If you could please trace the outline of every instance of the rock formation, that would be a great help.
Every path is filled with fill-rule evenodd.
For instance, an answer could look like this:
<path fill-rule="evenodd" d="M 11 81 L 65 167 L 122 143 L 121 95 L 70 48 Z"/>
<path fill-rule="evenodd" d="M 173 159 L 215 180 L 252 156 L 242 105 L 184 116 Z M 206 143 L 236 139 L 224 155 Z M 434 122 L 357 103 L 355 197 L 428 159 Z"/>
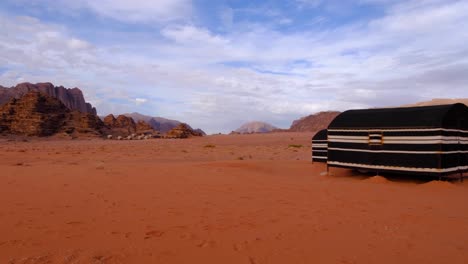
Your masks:
<path fill-rule="evenodd" d="M 167 132 L 165 137 L 168 138 L 187 138 L 195 136 L 204 136 L 200 133 L 195 131 L 189 126 L 187 124 L 181 123 L 176 127 Z"/>
<path fill-rule="evenodd" d="M 139 120 L 136 124 L 136 129 L 137 133 L 142 134 L 153 133 L 154 131 L 154 130 L 149 124 L 142 120 Z"/>
<path fill-rule="evenodd" d="M 83 113 L 76 111 L 71 111 L 59 100 L 44 93 L 36 91 L 29 91 L 19 99 L 13 98 L 8 102 L 0 107 L 0 132 L 4 133 L 31 136 L 49 136 L 61 132 L 65 132 L 69 134 L 76 132 L 83 133 L 93 132 L 99 134 L 103 124 L 97 116 L 90 113 Z"/>
<path fill-rule="evenodd" d="M 122 135 L 126 136 L 131 134 L 136 133 L 136 124 L 133 119 L 124 115 L 120 115 L 116 118 L 115 119 L 114 115 L 110 114 L 104 118 L 104 125 L 111 130 L 110 134 Z"/>
<path fill-rule="evenodd" d="M 106 133 L 109 134 L 119 136 L 127 136 L 133 134 L 158 134 L 146 121 L 140 120 L 136 122 L 130 117 L 123 115 L 119 115 L 116 119 L 114 115 L 110 114 L 104 118 L 104 123 L 107 129 Z"/>
<path fill-rule="evenodd" d="M 437 98 L 429 101 L 425 101 L 412 104 L 409 104 L 401 106 L 402 107 L 407 107 L 422 106 L 441 105 L 449 104 L 462 103 L 468 106 L 468 98 Z"/>
<path fill-rule="evenodd" d="M 96 109 L 90 104 L 85 101 L 82 91 L 78 88 L 74 88 L 70 89 L 62 86 L 54 87 L 53 83 L 39 83 L 35 84 L 27 83 L 22 83 L 10 88 L 0 87 L 0 106 L 6 103 L 12 98 L 19 99 L 25 94 L 31 91 L 36 91 L 41 92 L 58 99 L 68 108 L 73 111 L 78 111 L 84 113 L 90 113 L 96 115 Z"/>
<path fill-rule="evenodd" d="M 167 132 L 181 124 L 181 122 L 176 120 L 167 119 L 162 117 L 153 117 L 134 112 L 135 113 L 123 114 L 129 117 L 131 117 L 137 122 L 141 120 L 142 120 L 149 124 L 154 130 L 158 131 L 163 134 Z M 198 128 L 199 129 L 195 129 L 195 131 L 201 133 L 202 135 L 206 135 L 206 133 L 202 130 Z M 191 130 L 192 128 L 191 127 L 189 126 Z"/>
<path fill-rule="evenodd" d="M 243 124 L 243 125 L 234 131 L 235 132 L 242 134 L 249 133 L 266 133 L 271 132 L 277 128 L 273 126 L 270 124 L 263 122 L 259 122 L 255 121 L 257 122 L 251 122 Z"/>
<path fill-rule="evenodd" d="M 137 113 L 131 113 L 129 114 L 123 114 L 125 115 L 132 118 L 137 122 L 140 121 L 144 121 L 150 125 L 154 130 L 159 131 L 162 133 L 165 133 L 172 129 L 181 124 L 182 123 L 176 120 L 173 120 L 160 117 L 153 117 L 144 115 Z"/>
<path fill-rule="evenodd" d="M 298 120 L 293 121 L 289 131 L 298 132 L 312 132 L 327 128 L 330 123 L 340 112 L 334 111 L 328 111 L 324 112 L 321 112 L 301 118 Z"/>
<path fill-rule="evenodd" d="M 200 134 L 202 136 L 206 136 L 207 135 L 202 129 L 196 128 L 198 129 L 194 129 L 195 132 Z"/>
<path fill-rule="evenodd" d="M 77 111 L 71 111 L 66 123 L 61 130 L 69 134 L 74 132 L 83 133 L 92 133 L 98 135 L 103 134 L 105 126 L 101 119 L 98 116 L 91 113 L 84 113 Z"/>

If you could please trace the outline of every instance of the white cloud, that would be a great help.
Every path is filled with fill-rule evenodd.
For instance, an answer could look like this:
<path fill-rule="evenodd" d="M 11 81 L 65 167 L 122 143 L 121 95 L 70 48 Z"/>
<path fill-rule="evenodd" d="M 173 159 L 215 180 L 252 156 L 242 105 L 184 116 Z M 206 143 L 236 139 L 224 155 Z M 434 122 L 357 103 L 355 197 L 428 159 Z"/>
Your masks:
<path fill-rule="evenodd" d="M 140 105 L 146 103 L 148 100 L 144 98 L 135 98 L 134 100 L 137 105 Z"/>
<path fill-rule="evenodd" d="M 91 0 L 81 0 L 92 10 L 99 14 L 119 20 L 135 22 L 161 22 L 184 19 L 191 13 L 191 0 L 159 0 L 155 1 L 147 0 L 101 0 L 97 1 Z"/>
<path fill-rule="evenodd" d="M 37 0 L 33 1 L 25 0 L 1 0 L 10 3 L 11 3 L 21 8 L 29 10 L 35 13 L 55 11 L 74 17 L 83 10 L 91 11 L 101 17 L 109 18 L 120 21 L 134 23 L 164 23 L 174 21 L 189 21 L 193 14 L 192 0 L 72 0 Z"/>
<path fill-rule="evenodd" d="M 73 50 L 81 50 L 90 48 L 91 46 L 88 42 L 75 38 L 70 38 L 72 39 L 68 40 L 68 47 Z"/>
<path fill-rule="evenodd" d="M 184 26 L 166 27 L 161 30 L 161 34 L 165 37 L 176 42 L 176 43 L 184 45 L 188 44 L 189 45 L 225 45 L 228 41 L 219 36 L 211 34 L 208 30 L 189 25 Z"/>
<path fill-rule="evenodd" d="M 35 18 L 0 16 L 0 63 L 9 67 L 0 77 L 0 84 L 12 85 L 22 78 L 29 81 L 49 81 L 71 87 L 77 86 L 83 89 L 88 100 L 96 104 L 100 114 L 136 111 L 185 121 L 208 132 L 228 132 L 247 120 L 263 120 L 285 128 L 293 119 L 322 110 L 342 110 L 353 108 L 398 105 L 438 97 L 468 97 L 466 73 L 468 69 L 468 33 L 461 29 L 468 27 L 468 3 L 461 1 L 403 1 L 389 8 L 384 16 L 367 23 L 356 23 L 329 30 L 296 31 L 288 33 L 275 30 L 271 27 L 257 24 L 234 25 L 228 14 L 225 22 L 228 32 L 222 35 L 191 23 L 166 23 L 156 35 L 153 31 L 144 36 L 145 41 L 135 41 L 138 32 L 125 32 L 126 40 L 105 46 L 76 36 L 63 26 L 43 23 Z M 119 12 L 99 11 L 99 7 L 89 7 L 103 15 L 113 17 Z M 116 4 L 115 11 L 129 8 L 124 1 Z M 146 22 L 153 19 L 142 12 L 139 19 Z"/>

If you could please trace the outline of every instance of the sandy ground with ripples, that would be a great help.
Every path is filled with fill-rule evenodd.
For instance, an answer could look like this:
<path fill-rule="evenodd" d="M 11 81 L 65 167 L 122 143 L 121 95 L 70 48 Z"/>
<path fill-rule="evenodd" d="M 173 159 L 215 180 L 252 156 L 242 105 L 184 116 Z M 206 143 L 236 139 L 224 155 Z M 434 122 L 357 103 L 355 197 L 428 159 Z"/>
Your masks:
<path fill-rule="evenodd" d="M 468 263 L 468 184 L 418 180 L 414 178 L 389 178 L 360 175 L 347 170 L 333 169 L 328 176 L 324 164 L 310 162 L 310 133 L 279 133 L 266 135 L 213 136 L 184 140 L 117 141 L 101 140 L 32 140 L 28 142 L 0 141 L 0 263 L 244 263 L 248 264 L 283 263 Z"/>

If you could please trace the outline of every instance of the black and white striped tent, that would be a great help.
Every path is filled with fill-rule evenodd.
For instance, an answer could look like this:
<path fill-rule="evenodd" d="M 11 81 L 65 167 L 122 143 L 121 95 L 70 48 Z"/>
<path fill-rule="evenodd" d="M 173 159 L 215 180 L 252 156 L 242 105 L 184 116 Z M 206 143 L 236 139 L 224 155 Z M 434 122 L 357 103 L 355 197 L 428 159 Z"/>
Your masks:
<path fill-rule="evenodd" d="M 327 129 L 324 129 L 317 132 L 312 139 L 312 161 L 315 162 L 327 162 L 327 150 L 328 146 L 327 141 Z"/>
<path fill-rule="evenodd" d="M 328 127 L 328 156 L 327 165 L 333 167 L 357 168 L 373 171 L 385 171 L 442 176 L 453 173 L 461 173 L 468 170 L 468 106 L 459 103 L 448 105 L 378 109 L 354 110 L 345 111 L 335 118 Z"/>

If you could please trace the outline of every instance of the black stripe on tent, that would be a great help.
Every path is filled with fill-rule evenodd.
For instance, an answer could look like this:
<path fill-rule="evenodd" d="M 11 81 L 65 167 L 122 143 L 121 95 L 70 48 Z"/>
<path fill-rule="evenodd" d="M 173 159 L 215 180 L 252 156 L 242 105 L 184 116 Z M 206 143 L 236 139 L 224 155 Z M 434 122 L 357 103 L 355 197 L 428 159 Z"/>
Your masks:
<path fill-rule="evenodd" d="M 388 153 L 378 153 L 358 152 L 336 151 L 329 151 L 328 154 L 328 161 L 331 162 L 335 161 L 347 163 L 365 164 L 372 165 L 378 165 L 400 167 L 430 168 L 439 168 L 439 156 L 432 154 L 417 154 L 419 155 L 399 153 L 398 154 Z M 453 167 L 445 165 L 444 168 Z"/>
<path fill-rule="evenodd" d="M 389 131 L 383 130 L 375 131 L 375 133 L 380 133 L 385 136 L 417 136 L 415 137 L 422 136 L 457 136 L 468 137 L 468 131 L 462 131 L 464 132 L 457 131 L 435 130 L 427 130 L 421 129 L 423 130 L 401 131 Z M 374 133 L 374 132 L 366 130 L 364 131 L 347 131 L 343 130 L 339 131 L 334 131 L 330 130 L 327 135 L 334 136 L 367 136 Z"/>
<path fill-rule="evenodd" d="M 351 164 L 352 165 L 346 165 L 334 164 L 329 166 L 335 167 L 353 169 L 359 168 L 371 171 L 386 172 L 390 172 L 394 173 L 398 172 L 399 173 L 403 173 L 409 175 L 415 175 L 434 176 L 438 176 L 447 174 L 451 174 L 449 173 L 432 172 L 422 171 L 415 171 L 407 170 L 404 168 L 383 168 L 375 169 L 363 168 L 357 165 Z M 466 171 L 468 170 L 463 170 Z"/>
<path fill-rule="evenodd" d="M 380 149 L 385 150 L 396 150 L 417 151 L 440 151 L 440 144 L 386 144 L 384 143 Z M 355 143 L 335 142 L 328 142 L 328 148 L 333 148 L 356 149 L 361 149 L 366 150 L 370 149 L 369 144 L 365 143 Z M 448 145 L 444 145 L 448 150 L 450 145 L 446 144 Z M 457 145 L 455 145 L 454 148 L 457 149 Z"/>
<path fill-rule="evenodd" d="M 328 135 L 331 136 L 368 136 L 369 134 L 369 132 L 367 131 L 358 131 L 360 132 L 354 131 L 347 131 L 343 132 L 333 131 L 328 131 Z"/>

